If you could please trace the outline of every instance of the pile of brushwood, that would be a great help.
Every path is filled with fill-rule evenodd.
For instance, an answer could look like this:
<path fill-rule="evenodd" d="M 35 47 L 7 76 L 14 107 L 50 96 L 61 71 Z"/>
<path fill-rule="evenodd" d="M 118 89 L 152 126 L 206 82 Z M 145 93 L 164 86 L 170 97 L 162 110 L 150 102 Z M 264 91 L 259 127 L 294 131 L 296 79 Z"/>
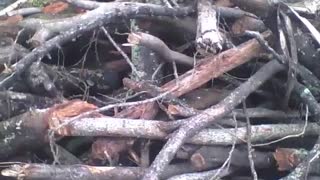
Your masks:
<path fill-rule="evenodd" d="M 316 0 L 130 0 L 99 1 L 89 0 L 1 0 L 0 21 L 0 179 L 39 180 L 140 180 L 168 179 L 173 180 L 232 179 L 236 180 L 255 179 L 276 179 L 289 180 L 320 179 L 320 57 L 320 2 Z"/>

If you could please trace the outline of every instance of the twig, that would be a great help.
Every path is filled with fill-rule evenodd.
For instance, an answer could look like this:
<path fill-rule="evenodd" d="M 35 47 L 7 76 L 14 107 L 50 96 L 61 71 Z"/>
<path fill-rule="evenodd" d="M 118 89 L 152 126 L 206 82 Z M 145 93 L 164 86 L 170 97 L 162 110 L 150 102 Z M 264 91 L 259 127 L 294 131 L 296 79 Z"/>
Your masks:
<path fill-rule="evenodd" d="M 105 27 L 100 28 L 102 29 L 105 34 L 108 38 L 109 40 L 118 51 L 119 51 L 126 61 L 130 66 L 132 70 L 132 73 L 138 77 L 140 77 L 136 68 L 133 63 L 132 63 L 130 59 L 127 55 L 117 44 L 113 39 Z"/>
<path fill-rule="evenodd" d="M 153 74 L 152 73 L 152 77 L 151 80 L 154 81 L 155 81 L 155 79 L 158 74 L 162 68 L 165 64 L 166 63 L 161 63 L 157 68 Z"/>
<path fill-rule="evenodd" d="M 177 66 L 175 62 L 172 62 L 173 70 L 175 79 L 178 79 L 179 75 L 178 76 Z M 179 81 L 176 82 L 179 83 Z"/>
<path fill-rule="evenodd" d="M 259 32 L 251 31 L 245 31 L 245 35 L 247 35 L 251 37 L 254 37 L 267 52 L 273 55 L 275 59 L 279 61 L 281 64 L 285 64 L 287 63 L 285 59 L 280 55 L 272 48 L 268 45 L 267 41 L 264 40 L 264 39 Z"/>
<path fill-rule="evenodd" d="M 229 152 L 228 158 L 226 160 L 223 164 L 219 169 L 217 172 L 211 179 L 216 179 L 216 177 L 218 177 L 221 172 L 225 167 L 226 166 L 228 165 L 228 170 L 230 167 L 230 160 L 231 160 L 234 149 L 235 149 L 236 141 L 237 138 L 235 136 L 234 141 L 235 142 L 233 142 L 231 150 Z M 235 134 L 237 134 L 237 129 L 238 131 L 236 116 L 237 115 L 233 114 L 233 118 L 235 125 Z"/>
<path fill-rule="evenodd" d="M 247 127 L 246 125 L 247 129 L 247 144 L 248 152 L 248 156 L 250 167 L 251 172 L 253 176 L 253 178 L 254 180 L 258 180 L 257 172 L 256 172 L 253 159 L 252 154 L 253 148 L 252 150 L 251 141 L 251 126 L 250 119 L 247 114 L 247 110 L 245 101 L 243 101 L 243 106 L 244 114 L 246 115 Z"/>
<path fill-rule="evenodd" d="M 304 135 L 305 135 L 306 129 L 308 125 L 308 115 L 309 117 L 308 105 L 306 108 L 305 123 L 301 133 L 293 135 L 286 136 L 280 139 L 275 140 L 270 142 L 258 144 L 251 145 L 254 147 L 263 146 L 265 146 L 279 142 L 290 138 L 300 137 Z"/>

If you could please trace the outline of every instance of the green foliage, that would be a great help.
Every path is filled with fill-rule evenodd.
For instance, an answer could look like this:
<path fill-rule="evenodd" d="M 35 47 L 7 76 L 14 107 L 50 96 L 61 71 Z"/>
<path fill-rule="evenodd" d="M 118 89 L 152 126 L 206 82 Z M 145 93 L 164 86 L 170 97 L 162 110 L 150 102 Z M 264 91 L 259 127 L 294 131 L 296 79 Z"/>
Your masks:
<path fill-rule="evenodd" d="M 30 4 L 34 7 L 43 7 L 51 1 L 49 0 L 29 0 Z"/>

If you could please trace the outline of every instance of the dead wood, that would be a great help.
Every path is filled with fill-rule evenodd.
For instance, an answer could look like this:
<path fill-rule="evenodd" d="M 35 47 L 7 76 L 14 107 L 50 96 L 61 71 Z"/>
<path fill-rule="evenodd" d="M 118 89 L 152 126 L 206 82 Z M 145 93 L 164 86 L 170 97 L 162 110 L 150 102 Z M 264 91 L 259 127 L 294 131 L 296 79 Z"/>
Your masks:
<path fill-rule="evenodd" d="M 136 44 L 131 49 L 132 64 L 126 53 L 122 53 L 122 54 L 130 66 L 131 66 L 133 78 L 137 80 L 153 82 L 151 83 L 155 84 L 160 84 L 163 76 L 162 70 L 157 71 L 161 63 L 158 56 L 154 53 L 154 49 L 147 46 L 143 47 Z M 132 117 L 132 113 L 135 118 L 148 119 L 152 119 L 158 114 L 159 108 L 155 102 L 151 102 L 139 106 L 134 108 L 127 108 L 121 112 L 116 115 L 116 117 Z M 115 159 L 117 163 L 118 157 L 121 152 L 126 151 L 134 144 L 134 140 L 130 139 L 108 138 L 104 138 L 103 141 L 107 144 L 117 144 L 113 150 L 107 149 L 109 154 L 105 154 L 106 158 Z M 132 20 L 131 23 L 132 31 L 149 31 L 151 28 L 149 24 L 148 20 Z M 141 159 L 137 160 L 142 167 L 146 167 L 150 164 L 148 150 L 146 150 L 145 153 L 141 153 Z M 112 42 L 113 40 L 108 33 L 104 30 L 110 41 Z M 113 43 L 119 52 L 124 52 L 114 43 Z M 156 1 L 150 1 L 147 3 L 153 3 L 157 4 Z M 143 149 L 150 148 L 147 146 L 143 147 Z M 100 151 L 104 149 L 106 148 L 100 148 Z M 141 165 L 140 162 L 145 162 Z M 141 143 L 145 145 L 148 143 Z M 108 161 L 113 161 L 112 159 Z"/>
<path fill-rule="evenodd" d="M 246 11 L 252 12 L 252 13 L 256 14 L 261 17 L 267 17 L 271 13 L 273 5 L 274 7 L 275 5 L 275 3 L 264 0 L 254 0 L 249 3 L 243 0 L 231 0 L 232 3 L 238 6 L 242 9 Z"/>
<path fill-rule="evenodd" d="M 156 139 L 165 140 L 169 134 L 166 131 L 190 121 L 188 120 L 181 120 L 173 122 L 168 122 L 132 119 L 105 117 L 101 118 L 84 118 L 80 120 L 72 122 L 56 131 L 56 133 L 62 136 L 117 136 Z M 251 139 L 253 143 L 266 142 L 287 136 L 298 134 L 303 132 L 307 135 L 316 135 L 319 128 L 316 124 L 309 124 L 304 132 L 304 124 L 276 124 L 270 125 L 256 125 L 252 126 L 252 135 Z M 244 128 L 208 129 L 202 130 L 193 137 L 185 141 L 193 144 L 214 145 L 231 145 L 234 141 L 237 143 L 245 143 L 246 135 L 246 128 Z M 55 122 L 56 126 L 52 127 L 53 128 L 60 125 Z M 233 139 L 237 136 L 237 140 Z M 63 123 L 62 118 L 60 123 Z"/>
<path fill-rule="evenodd" d="M 102 13 L 107 11 L 112 12 L 115 10 L 119 10 L 126 13 L 127 9 L 126 8 L 133 10 L 134 9 L 144 4 L 140 4 L 130 3 L 132 4 L 124 3 L 119 3 L 113 2 L 111 3 L 102 3 L 93 10 L 81 15 L 68 18 L 61 19 L 55 20 L 38 20 L 34 19 L 34 20 L 30 19 L 26 21 L 23 21 L 20 25 L 23 27 L 31 29 L 36 30 L 36 32 L 30 41 L 34 46 L 38 46 L 42 44 L 47 40 L 54 36 L 56 34 L 62 32 L 67 31 L 78 26 L 82 26 L 82 28 L 86 28 L 85 23 L 89 21 L 93 22 L 95 18 L 96 19 L 101 18 L 106 15 Z M 112 14 L 108 19 L 109 23 L 114 21 L 114 19 L 111 19 Z M 133 16 L 138 16 L 140 15 L 134 13 Z M 104 23 L 108 23 L 107 21 L 103 21 Z M 127 15 L 123 14 L 125 18 Z M 134 5 L 138 5 L 137 7 Z M 117 16 L 120 14 L 116 15 Z M 174 14 L 177 15 L 179 14 Z"/>
<path fill-rule="evenodd" d="M 277 148 L 273 154 L 275 160 L 276 160 L 278 168 L 279 171 L 283 171 L 295 169 L 294 168 L 301 163 L 302 159 L 305 158 L 306 154 L 306 150 L 302 149 L 298 150 L 299 149 L 281 148 Z"/>
<path fill-rule="evenodd" d="M 7 16 L 12 16 L 16 15 L 27 16 L 34 14 L 41 13 L 42 11 L 42 9 L 41 8 L 31 7 L 29 8 L 23 8 L 11 11 L 7 13 Z"/>
<path fill-rule="evenodd" d="M 27 77 L 25 80 L 32 93 L 39 94 L 44 94 L 50 97 L 57 98 L 61 97 L 61 93 L 58 90 L 56 86 L 49 76 L 41 62 L 35 62 L 37 63 L 33 63 L 26 72 L 25 74 Z"/>
<path fill-rule="evenodd" d="M 26 180 L 62 180 L 60 179 L 68 180 L 72 180 L 76 177 L 80 180 L 104 180 L 108 179 L 112 180 L 117 179 L 121 180 L 124 179 L 136 180 L 140 179 L 145 171 L 145 168 L 133 167 L 108 167 L 81 165 L 55 165 L 33 164 L 18 164 L 16 165 L 12 165 L 10 168 L 2 170 L 1 175 L 9 177 L 22 178 Z M 161 177 L 166 180 L 169 177 L 180 174 L 194 171 L 193 167 L 188 163 L 182 163 L 174 165 L 170 165 L 167 170 L 167 174 Z"/>
<path fill-rule="evenodd" d="M 13 117 L 26 112 L 31 108 L 38 109 L 42 109 L 47 108 L 51 106 L 55 103 L 57 103 L 57 101 L 52 99 L 40 96 L 38 96 L 31 94 L 21 93 L 9 91 L 1 91 L 0 94 L 0 120 L 2 121 Z"/>
<path fill-rule="evenodd" d="M 77 18 L 81 21 L 71 26 L 67 26 L 63 33 L 47 41 L 41 46 L 35 49 L 30 53 L 18 62 L 15 67 L 15 72 L 0 83 L 0 88 L 5 88 L 11 85 L 12 82 L 22 73 L 35 61 L 42 58 L 50 51 L 57 47 L 57 45 L 60 45 L 75 38 L 82 33 L 86 32 L 104 24 L 110 23 L 112 21 L 117 18 L 130 17 L 134 17 L 138 16 L 145 15 L 171 16 L 184 16 L 193 11 L 189 8 L 182 8 L 177 10 L 163 7 L 155 5 L 142 4 L 130 3 L 117 3 L 113 4 L 108 4 L 99 6 L 96 10 L 90 11 L 83 15 L 83 18 Z M 69 19 L 67 23 L 74 22 Z M 87 24 L 88 20 L 92 23 Z M 111 13 L 104 13 L 108 11 Z M 56 24 L 53 25 L 56 26 Z"/>
<path fill-rule="evenodd" d="M 51 97 L 56 97 L 60 98 L 62 95 L 67 96 L 79 93 L 83 93 L 85 94 L 91 91 L 97 93 L 103 93 L 110 92 L 111 90 L 119 88 L 121 84 L 119 80 L 118 72 L 119 73 L 128 67 L 120 67 L 115 62 L 107 64 L 105 69 L 95 70 L 75 68 L 63 68 L 56 66 L 50 66 L 46 64 L 42 63 L 33 63 L 27 71 L 23 73 L 24 77 L 23 79 L 18 79 L 15 83 L 17 87 L 13 86 L 12 90 L 17 91 L 23 91 L 20 89 L 24 89 L 24 91 L 39 95 L 43 95 Z M 27 86 L 27 88 L 22 88 L 19 86 Z"/>
<path fill-rule="evenodd" d="M 210 168 L 211 166 L 218 167 L 222 165 L 225 162 L 229 155 L 229 152 L 231 148 L 218 146 L 203 146 L 193 154 L 190 158 L 191 163 L 199 170 L 202 170 L 207 169 L 208 165 Z M 274 166 L 275 160 L 273 156 L 272 152 L 253 151 L 253 160 L 256 168 L 259 169 L 270 168 L 270 167 Z M 244 168 L 248 169 L 250 166 L 249 167 L 248 151 L 245 149 L 237 148 L 232 152 L 232 156 L 229 162 L 232 167 L 237 168 Z"/>
<path fill-rule="evenodd" d="M 48 127 L 53 126 L 55 122 L 50 120 L 50 119 L 66 117 L 71 117 L 94 108 L 95 106 L 79 101 L 70 101 L 53 107 L 48 109 L 38 109 L 30 110 L 27 112 L 18 116 L 13 117 L 7 120 L 0 123 L 0 133 L 3 138 L 0 143 L 1 148 L 0 157 L 1 159 L 5 159 L 15 154 L 37 149 L 41 148 L 49 142 L 48 137 Z M 66 109 L 60 109 L 65 106 L 69 107 Z M 32 144 L 32 146 L 29 145 Z"/>
<path fill-rule="evenodd" d="M 249 1 L 237 0 L 196 1 L 188 0 L 132 0 L 128 1 L 118 0 L 103 2 L 79 0 L 49 1 L 4 0 L 0 2 L 0 38 L 0 147 L 0 159 L 9 161 L 0 164 L 10 167 L 2 171 L 2 175 L 17 179 L 188 179 L 214 179 L 218 178 L 235 179 L 316 179 L 320 176 L 319 139 L 320 107 L 319 52 L 320 33 L 317 13 L 319 4 L 315 1 L 287 0 L 276 1 L 258 0 Z M 1 10 L 3 2 L 7 8 Z"/>
<path fill-rule="evenodd" d="M 198 15 L 197 24 L 197 31 L 196 40 L 198 51 L 203 54 L 210 52 L 214 54 L 222 50 L 225 40 L 225 36 L 224 34 L 220 32 L 218 25 L 217 11 L 212 6 L 212 2 L 208 0 L 200 0 L 198 1 L 197 2 L 197 11 Z"/>
<path fill-rule="evenodd" d="M 308 177 L 309 175 L 309 170 L 312 165 L 311 164 L 312 162 L 315 166 L 319 164 L 319 158 L 317 155 L 320 151 L 320 139 L 318 135 L 318 138 L 313 147 L 308 153 L 308 157 L 304 158 L 303 162 L 298 165 L 287 177 L 281 178 L 289 180 L 294 179 L 304 179 Z M 319 105 L 311 93 L 307 88 L 299 83 L 296 82 L 293 90 L 297 93 L 303 102 L 307 104 L 310 108 L 310 110 L 315 117 L 319 117 L 320 107 Z"/>
<path fill-rule="evenodd" d="M 276 61 L 271 61 L 250 78 L 247 82 L 243 84 L 227 97 L 222 101 L 218 104 L 206 110 L 200 114 L 189 119 L 191 120 L 189 121 L 179 128 L 179 130 L 168 140 L 166 144 L 157 156 L 155 160 L 150 167 L 143 179 L 157 179 L 158 175 L 162 172 L 164 167 L 166 167 L 172 159 L 175 153 L 187 138 L 195 134 L 196 132 L 222 117 L 229 112 L 244 99 L 254 90 L 256 89 L 264 82 L 274 74 L 282 70 L 282 66 Z"/>
<path fill-rule="evenodd" d="M 187 117 L 194 116 L 202 111 L 197 109 L 204 109 L 219 102 L 221 100 L 231 91 L 225 89 L 223 93 L 222 90 L 215 90 L 215 88 L 210 89 L 203 89 L 195 90 L 181 97 L 183 99 L 181 100 L 175 97 L 170 93 L 163 98 L 163 102 L 168 103 L 168 112 L 173 115 Z M 300 112 L 286 112 L 273 110 L 262 108 L 247 108 L 247 116 L 251 118 L 266 118 L 273 119 L 277 121 L 283 121 L 287 122 L 300 117 Z M 137 92 L 145 92 L 154 97 L 155 97 L 161 94 L 161 88 L 151 85 L 145 82 L 138 82 L 131 80 L 127 78 L 123 78 L 123 85 Z M 243 110 L 236 109 L 232 111 L 232 113 L 225 116 L 227 118 L 232 118 L 234 114 L 238 118 L 244 118 L 246 117 L 243 112 Z M 210 92 L 211 89 L 214 92 Z"/>
<path fill-rule="evenodd" d="M 168 46 L 160 39 L 152 35 L 140 32 L 136 32 L 138 33 L 131 33 L 128 37 L 128 42 L 132 44 L 139 45 L 141 45 L 149 48 L 155 52 L 162 58 L 167 61 L 171 62 L 175 62 L 191 66 L 195 65 L 194 58 L 193 58 L 180 53 L 172 50 L 168 48 Z"/>
<path fill-rule="evenodd" d="M 1 39 L 1 44 L 0 59 L 0 63 L 3 67 L 5 63 L 8 67 L 9 66 L 13 64 L 30 52 L 24 47 L 16 43 L 14 43 L 14 40 L 10 38 L 6 38 L 4 37 L 2 38 Z"/>
<path fill-rule="evenodd" d="M 124 86 L 125 86 L 137 92 L 146 92 L 150 95 L 154 97 L 159 96 L 161 93 L 161 88 L 146 82 L 137 82 L 127 78 L 124 78 L 123 81 Z M 196 114 L 196 112 L 197 110 L 193 108 L 183 101 L 174 96 L 173 94 L 169 93 L 163 98 L 163 102 L 164 101 L 169 103 L 178 104 L 181 106 L 194 114 Z M 170 107 L 169 105 L 168 111 L 170 112 Z"/>
<path fill-rule="evenodd" d="M 212 57 L 208 57 L 204 59 L 193 69 L 185 73 L 177 79 L 173 81 L 167 83 L 161 87 L 163 92 L 173 90 L 172 94 L 178 97 L 195 89 L 207 82 L 213 78 L 217 77 L 222 74 L 252 59 L 253 58 L 258 56 L 258 54 L 262 52 L 261 48 L 255 40 L 250 40 L 233 49 L 230 49 Z M 270 32 L 266 32 L 265 37 L 270 36 Z"/>
<path fill-rule="evenodd" d="M 82 162 L 82 161 L 70 152 L 63 147 L 59 145 L 56 144 L 55 147 L 57 153 L 55 157 L 53 157 L 55 162 L 61 165 L 66 165 L 81 164 Z M 52 148 L 51 150 L 50 146 L 47 146 L 45 150 L 48 152 L 46 153 L 52 155 Z M 25 161 L 26 163 L 31 161 Z"/>
<path fill-rule="evenodd" d="M 78 92 L 86 93 L 90 91 L 97 93 L 104 93 L 109 92 L 114 89 L 118 89 L 121 85 L 119 82 L 120 77 L 118 75 L 122 70 L 128 67 L 121 67 L 114 62 L 107 64 L 105 69 L 94 70 L 77 68 L 61 68 L 57 66 L 51 66 L 43 65 L 45 70 L 59 91 L 65 95 L 70 95 L 70 92 L 74 94 Z"/>
<path fill-rule="evenodd" d="M 109 137 L 105 137 L 103 138 L 99 138 L 95 141 L 93 143 L 91 148 L 90 161 L 94 162 L 94 160 L 107 161 L 108 161 L 110 165 L 115 165 L 119 162 L 120 154 L 123 154 L 128 152 L 132 147 L 134 143 L 134 139 L 126 138 Z"/>
<path fill-rule="evenodd" d="M 248 30 L 262 32 L 266 31 L 266 28 L 262 20 L 260 20 L 254 17 L 244 16 L 235 21 L 232 26 L 231 29 L 234 34 L 238 34 L 240 35 L 244 33 Z"/>
<path fill-rule="evenodd" d="M 18 116 L 16 116 L 0 123 L 0 133 L 2 138 L 0 142 L 1 151 L 0 152 L 0 159 L 4 160 L 13 155 L 35 149 L 43 147 L 47 139 L 46 135 L 47 135 L 48 122 L 46 120 L 46 110 L 39 111 L 41 110 L 33 110 Z"/>
<path fill-rule="evenodd" d="M 166 84 L 161 87 L 162 92 L 170 91 L 175 96 L 180 96 L 202 85 L 211 79 L 218 76 L 223 73 L 247 61 L 256 56 L 259 52 L 259 46 L 257 42 L 251 41 L 253 42 L 247 42 L 236 48 L 232 49 L 226 51 L 221 54 L 217 55 L 213 61 L 210 57 L 200 61 L 202 62 L 198 64 L 197 63 L 197 67 L 187 72 L 181 76 L 177 79 Z M 253 54 L 247 54 L 248 51 Z M 266 36 L 269 36 L 267 31 Z M 214 72 L 216 73 L 209 73 Z"/>
<path fill-rule="evenodd" d="M 209 179 L 213 177 L 217 174 L 220 174 L 216 177 L 221 178 L 222 178 L 231 174 L 232 170 L 220 172 L 219 169 L 215 169 L 213 170 L 208 171 L 193 173 L 188 173 L 180 175 L 177 175 L 170 178 L 167 180 L 177 180 L 182 179 L 186 180 L 199 179 Z"/>
<path fill-rule="evenodd" d="M 210 89 L 203 89 L 195 90 L 181 97 L 184 99 L 180 100 L 169 93 L 162 101 L 168 103 L 168 112 L 173 115 L 187 117 L 194 116 L 202 111 L 197 109 L 204 109 L 208 107 L 217 103 L 225 97 L 225 96 L 231 92 L 226 89 L 224 93 L 222 90 L 215 90 L 215 88 Z M 290 122 L 294 119 L 298 119 L 300 116 L 300 112 L 288 112 L 276 111 L 268 109 L 262 108 L 249 108 L 247 111 L 247 116 L 251 118 L 266 118 L 273 119 L 277 121 Z M 161 89 L 158 87 L 149 84 L 145 82 L 136 82 L 127 78 L 123 78 L 123 85 L 137 92 L 145 92 L 154 97 L 155 97 L 161 94 Z M 246 118 L 242 110 L 234 109 L 231 114 L 224 116 L 227 118 L 232 118 L 234 114 L 238 118 Z M 218 122 L 225 125 L 225 120 L 221 122 Z M 210 92 L 211 89 L 214 92 Z"/>

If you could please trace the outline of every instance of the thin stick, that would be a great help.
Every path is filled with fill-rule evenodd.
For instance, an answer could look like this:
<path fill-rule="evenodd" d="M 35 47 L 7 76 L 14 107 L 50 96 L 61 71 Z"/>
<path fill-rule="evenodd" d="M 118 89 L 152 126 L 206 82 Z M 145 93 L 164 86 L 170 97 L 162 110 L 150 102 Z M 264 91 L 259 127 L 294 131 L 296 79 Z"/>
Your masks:
<path fill-rule="evenodd" d="M 243 107 L 244 113 L 246 117 L 247 125 L 247 143 L 248 153 L 248 157 L 250 165 L 250 169 L 253 176 L 254 180 L 258 180 L 258 178 L 254 165 L 254 163 L 252 155 L 251 137 L 252 132 L 251 131 L 251 126 L 250 119 L 247 113 L 247 110 L 245 101 L 243 101 Z"/>
<path fill-rule="evenodd" d="M 117 44 L 113 39 L 109 33 L 106 29 L 107 28 L 103 27 L 101 28 L 109 40 L 113 45 L 121 54 L 129 65 L 131 67 L 132 71 L 133 74 L 137 76 L 135 77 L 141 77 L 139 76 L 138 76 L 138 72 L 136 68 L 133 63 L 132 63 L 130 59 L 127 55 Z"/>
<path fill-rule="evenodd" d="M 253 147 L 264 146 L 265 146 L 275 143 L 291 138 L 295 138 L 305 135 L 306 129 L 308 125 L 308 120 L 309 112 L 308 107 L 307 105 L 306 110 L 305 123 L 303 129 L 301 133 L 293 135 L 289 135 L 284 137 L 270 142 L 259 144 L 254 144 Z"/>
<path fill-rule="evenodd" d="M 211 179 L 216 179 L 224 168 L 227 166 L 228 170 L 230 166 L 230 161 L 232 157 L 232 155 L 234 151 L 237 139 L 238 138 L 234 137 L 234 142 L 233 142 L 231 150 L 229 151 L 229 155 L 225 162 L 223 164 L 219 169 L 217 172 Z M 233 119 L 235 122 L 235 134 L 237 134 L 237 130 L 238 126 L 236 118 L 236 116 L 237 115 L 233 114 Z"/>
<path fill-rule="evenodd" d="M 155 81 L 155 79 L 157 75 L 162 68 L 165 64 L 163 61 L 157 68 L 153 74 L 152 73 L 152 77 L 151 80 L 154 81 Z"/>

